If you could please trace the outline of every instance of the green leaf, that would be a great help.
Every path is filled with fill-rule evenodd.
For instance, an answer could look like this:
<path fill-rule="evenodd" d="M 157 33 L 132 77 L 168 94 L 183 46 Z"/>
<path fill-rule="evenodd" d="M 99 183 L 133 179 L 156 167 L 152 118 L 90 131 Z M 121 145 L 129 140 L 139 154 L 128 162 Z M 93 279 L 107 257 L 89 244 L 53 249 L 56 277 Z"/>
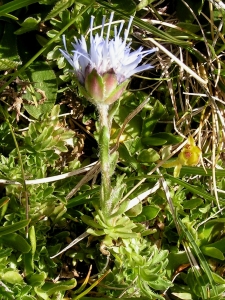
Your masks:
<path fill-rule="evenodd" d="M 216 273 L 212 272 L 212 276 L 214 280 L 217 284 L 225 284 L 225 279 L 220 276 Z"/>
<path fill-rule="evenodd" d="M 99 225 L 98 223 L 93 220 L 94 219 L 86 215 L 82 215 L 84 216 L 81 216 L 82 221 L 86 224 L 94 228 L 99 229 L 103 229 L 103 226 Z"/>
<path fill-rule="evenodd" d="M 2 277 L 2 280 L 11 284 L 17 284 L 22 282 L 23 280 L 22 276 L 16 271 L 8 271 L 4 273 L 3 273 L 1 277 Z"/>
<path fill-rule="evenodd" d="M 30 285 L 34 287 L 36 286 L 40 286 L 39 287 L 43 285 L 47 276 L 48 275 L 44 272 L 40 272 L 39 274 L 33 274 L 27 277 L 27 280 Z"/>
<path fill-rule="evenodd" d="M 109 298 L 107 297 L 94 297 L 95 300 L 109 300 Z M 131 299 L 135 300 L 136 299 L 132 297 L 132 298 L 127 297 L 125 298 L 126 297 L 121 297 L 121 300 L 126 300 L 124 299 L 129 300 L 133 300 Z M 138 297 L 138 300 L 149 300 L 149 298 L 145 297 Z M 94 300 L 89 298 L 91 297 L 82 297 L 81 300 Z M 115 300 L 119 298 L 114 298 L 110 297 L 110 299 Z"/>
<path fill-rule="evenodd" d="M 31 251 L 32 255 L 34 255 L 36 251 L 36 240 L 35 227 L 33 226 L 32 225 L 29 229 L 29 238 L 31 245 Z"/>
<path fill-rule="evenodd" d="M 1 259 L 5 257 L 11 256 L 10 255 L 13 250 L 14 249 L 8 248 L 4 248 L 6 249 L 1 249 L 0 251 L 0 255 Z"/>
<path fill-rule="evenodd" d="M 181 251 L 177 252 L 172 252 L 168 254 L 168 258 L 169 262 L 168 261 L 167 272 L 170 279 L 176 270 L 180 265 L 189 263 L 189 261 L 187 255 L 185 251 Z"/>
<path fill-rule="evenodd" d="M 71 198 L 66 206 L 67 206 L 67 208 L 75 207 L 76 206 L 90 202 L 89 196 L 91 196 L 91 195 L 99 192 L 99 188 L 93 188 L 95 189 L 85 191 L 83 192 L 79 195 L 73 198 Z"/>
<path fill-rule="evenodd" d="M 124 133 L 124 134 L 128 135 L 133 139 L 137 137 L 140 137 L 141 133 L 142 119 L 139 115 L 136 115 L 126 126 Z M 114 121 L 120 126 L 124 126 L 123 125 L 125 119 L 128 115 L 130 113 L 133 111 L 133 107 L 129 107 L 122 105 L 119 108 L 118 112 L 116 113 L 114 117 Z"/>
<path fill-rule="evenodd" d="M 7 196 L 3 197 L 0 199 L 0 209 L 2 207 L 10 201 L 10 198 Z"/>
<path fill-rule="evenodd" d="M 51 135 L 53 131 L 53 127 L 51 126 L 43 128 L 43 131 L 39 134 L 38 135 L 34 142 L 35 142 L 35 144 L 46 142 L 46 139 L 50 139 L 50 141 L 52 140 Z"/>
<path fill-rule="evenodd" d="M 58 141 L 55 146 L 55 149 L 56 147 L 59 151 L 63 152 L 67 152 L 68 150 L 66 146 L 65 147 L 65 142 L 63 141 Z"/>
<path fill-rule="evenodd" d="M 44 292 L 45 293 L 49 296 L 57 292 L 70 290 L 76 287 L 77 283 L 78 282 L 74 279 L 69 279 L 71 280 L 64 281 L 60 281 L 56 283 L 48 282 L 47 282 L 43 285 L 41 289 L 37 288 L 36 287 L 36 291 Z"/>
<path fill-rule="evenodd" d="M 160 101 L 156 100 L 155 101 L 154 105 L 150 113 L 150 116 L 146 116 L 145 120 L 144 120 L 142 128 L 142 132 L 141 136 L 144 138 L 151 136 L 154 129 L 160 118 L 164 115 L 165 111 L 166 111 L 164 106 L 162 105 Z"/>
<path fill-rule="evenodd" d="M 151 146 L 161 146 L 166 144 L 168 142 L 165 139 L 153 137 L 145 137 L 141 139 L 141 140 L 144 145 Z"/>
<path fill-rule="evenodd" d="M 33 89 L 32 93 L 28 92 L 25 98 L 34 103 L 34 105 L 30 105 L 26 104 L 24 106 L 28 113 L 35 118 L 38 118 L 42 114 L 46 114 L 50 112 L 53 107 L 55 103 L 57 92 L 57 82 L 55 74 L 48 64 L 39 61 L 34 63 L 27 69 L 26 74 L 31 82 L 33 82 Z M 41 99 L 41 103 L 37 103 L 40 101 Z"/>
<path fill-rule="evenodd" d="M 224 260 L 225 259 L 223 254 L 220 250 L 215 247 L 211 246 L 202 246 L 201 249 L 202 253 L 206 255 L 220 260 Z"/>
<path fill-rule="evenodd" d="M 156 218 L 160 210 L 160 208 L 156 206 L 152 205 L 147 205 L 149 206 L 144 206 L 142 212 L 136 217 L 131 219 L 134 220 L 136 222 L 142 222 Z"/>
<path fill-rule="evenodd" d="M 0 70 L 4 70 L 13 69 L 22 63 L 21 62 L 20 57 L 19 57 L 17 49 L 17 44 L 16 37 L 13 32 L 15 28 L 14 24 L 9 23 L 5 23 L 4 32 L 0 42 Z"/>
<path fill-rule="evenodd" d="M 12 61 L 8 59 L 0 59 L 0 71 L 12 69 L 16 69 L 21 63 L 21 62 Z"/>
<path fill-rule="evenodd" d="M 29 5 L 38 2 L 36 3 L 40 2 L 36 0 L 13 0 L 8 3 L 4 4 L 5 5 L 0 6 L 0 16 L 4 15 L 5 13 L 9 13 L 13 11 L 17 10 L 23 7 L 25 7 Z"/>
<path fill-rule="evenodd" d="M 39 18 L 38 16 L 36 20 L 34 17 L 29 17 L 25 19 L 21 25 L 21 28 L 15 31 L 14 34 L 18 35 L 34 30 L 38 29 L 38 24 L 39 24 L 41 20 L 40 16 Z"/>
<path fill-rule="evenodd" d="M 24 267 L 24 271 L 26 275 L 28 275 L 33 274 L 34 270 L 34 261 L 33 256 L 30 250 L 28 253 L 24 253 L 23 255 Z"/>
<path fill-rule="evenodd" d="M 92 228 L 88 228 L 86 232 L 90 234 L 91 235 L 96 236 L 100 236 L 105 235 L 105 234 L 104 230 L 98 230 L 100 229 L 93 230 Z"/>
<path fill-rule="evenodd" d="M 173 292 L 172 295 L 173 295 L 179 299 L 184 300 L 193 300 L 192 294 L 190 293 L 181 293 L 183 292 L 177 293 Z"/>
<path fill-rule="evenodd" d="M 184 209 L 192 209 L 196 208 L 201 205 L 203 204 L 203 200 L 200 198 L 195 198 L 185 201 L 183 201 L 182 204 Z"/>
<path fill-rule="evenodd" d="M 164 264 L 166 261 L 166 265 L 167 263 L 166 259 L 168 255 L 168 251 L 167 250 L 163 250 L 159 251 L 160 250 L 156 249 L 156 253 L 153 258 L 151 262 L 151 265 L 156 265 L 163 262 L 164 260 Z"/>
<path fill-rule="evenodd" d="M 31 249 L 31 247 L 25 239 L 20 235 L 16 233 L 10 233 L 12 234 L 5 235 L 0 238 L 1 243 L 6 246 L 17 250 L 23 253 L 28 253 Z"/>
<path fill-rule="evenodd" d="M 200 241 L 201 239 L 202 245 L 206 243 L 208 244 L 208 242 L 213 231 L 215 227 L 218 228 L 219 232 L 222 230 L 223 230 L 224 222 L 225 222 L 225 218 L 220 218 L 212 220 L 209 221 L 205 224 L 199 228 L 199 236 L 198 234 Z M 220 225 L 220 226 L 217 225 L 221 224 Z"/>
<path fill-rule="evenodd" d="M 179 136 L 176 136 L 170 133 L 162 132 L 161 133 L 157 133 L 152 135 L 151 136 L 142 138 L 142 142 L 147 145 L 150 146 L 150 145 L 154 146 L 165 145 L 171 145 L 181 143 L 183 140 L 183 138 Z"/>
<path fill-rule="evenodd" d="M 8 225 L 0 227 L 0 236 L 6 235 L 12 233 L 25 227 L 29 224 L 30 220 L 23 220 L 21 221 L 20 221 L 11 225 Z"/>
<path fill-rule="evenodd" d="M 12 20 L 18 21 L 18 18 L 10 14 L 4 13 L 6 14 L 3 14 L 1 15 L 7 18 L 14 19 Z"/>
<path fill-rule="evenodd" d="M 199 25 L 197 24 L 188 23 L 182 22 L 178 22 L 176 25 L 181 28 L 189 31 L 192 33 L 195 33 L 199 31 L 200 29 Z M 200 40 L 200 35 L 199 38 Z"/>
<path fill-rule="evenodd" d="M 157 281 L 152 281 L 148 282 L 149 286 L 156 290 L 163 290 L 167 289 L 167 288 L 172 286 L 172 283 L 169 281 L 168 281 L 165 279 L 159 277 Z"/>
<path fill-rule="evenodd" d="M 160 210 L 160 208 L 156 206 L 152 205 L 147 206 L 143 207 L 142 214 L 143 215 L 146 217 L 146 220 L 152 220 L 152 219 L 156 218 L 156 217 L 158 214 Z"/>
<path fill-rule="evenodd" d="M 140 201 L 139 203 L 127 211 L 126 210 L 126 215 L 130 217 L 135 217 L 139 215 L 142 211 L 142 204 Z"/>
<path fill-rule="evenodd" d="M 220 240 L 210 244 L 204 245 L 201 248 L 201 249 L 204 253 L 205 254 L 212 257 L 222 260 L 224 260 L 223 252 L 224 254 L 225 252 L 225 238 L 221 238 Z"/>
<path fill-rule="evenodd" d="M 127 184 L 123 183 L 124 176 L 118 176 L 117 178 L 116 185 L 112 190 L 110 194 L 110 200 L 112 204 L 112 209 L 113 213 L 117 213 L 115 212 L 118 211 L 120 205 L 118 205 L 118 204 L 122 198 L 124 191 L 126 187 L 126 185 Z M 122 214 L 122 213 L 123 212 L 119 213 Z"/>
<path fill-rule="evenodd" d="M 36 298 L 32 296 L 26 295 L 23 296 L 19 299 L 24 300 L 36 300 Z"/>
<path fill-rule="evenodd" d="M 158 152 L 151 148 L 147 149 L 145 149 L 141 151 L 137 158 L 138 160 L 139 161 L 143 163 L 150 163 L 158 161 L 160 158 L 160 154 L 159 156 Z"/>
<path fill-rule="evenodd" d="M 176 136 L 170 133 L 164 132 L 160 132 L 155 134 L 154 134 L 150 137 L 155 138 L 162 139 L 166 140 L 166 145 L 172 145 L 181 143 L 183 140 L 184 139 L 180 136 Z"/>
<path fill-rule="evenodd" d="M 148 272 L 149 271 L 141 268 L 140 269 L 140 275 L 142 279 L 146 281 L 150 281 L 150 282 L 158 280 L 159 276 Z"/>
<path fill-rule="evenodd" d="M 126 163 L 127 164 L 131 166 L 134 170 L 138 171 L 140 168 L 140 164 L 136 159 L 135 157 L 129 155 L 129 153 L 126 147 L 122 144 L 121 144 L 118 150 L 120 159 L 125 161 Z"/>
<path fill-rule="evenodd" d="M 217 293 L 215 295 L 214 290 L 213 292 L 211 288 L 210 291 L 210 300 L 222 300 L 224 298 L 225 284 L 220 284 L 222 285 L 217 285 L 217 290 L 216 288 Z"/>
<path fill-rule="evenodd" d="M 136 5 L 134 1 L 133 0 L 128 2 L 126 2 L 118 0 L 113 0 L 112 5 L 113 3 L 113 8 L 115 8 L 121 11 L 121 13 L 125 12 L 126 13 L 132 14 L 134 13 L 136 9 Z"/>
<path fill-rule="evenodd" d="M 134 138 L 136 139 L 132 139 L 126 140 L 123 142 L 128 151 L 131 157 L 132 156 L 135 154 L 135 153 L 140 151 L 143 150 L 144 147 L 141 141 L 141 138 L 139 137 Z"/>
<path fill-rule="evenodd" d="M 57 16 L 62 12 L 64 11 L 74 3 L 74 0 L 61 0 L 57 2 L 51 11 L 46 17 L 44 20 L 45 21 L 49 20 L 55 17 L 56 16 Z"/>

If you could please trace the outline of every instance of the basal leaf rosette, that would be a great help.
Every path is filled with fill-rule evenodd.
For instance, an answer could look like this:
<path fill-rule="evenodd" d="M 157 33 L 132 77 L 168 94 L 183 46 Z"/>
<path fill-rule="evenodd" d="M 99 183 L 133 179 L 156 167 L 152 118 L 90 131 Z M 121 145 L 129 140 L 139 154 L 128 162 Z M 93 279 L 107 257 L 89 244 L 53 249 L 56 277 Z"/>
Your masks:
<path fill-rule="evenodd" d="M 104 244 L 106 248 L 111 246 L 116 242 L 120 240 L 129 239 L 136 237 L 139 235 L 133 230 L 137 227 L 136 226 L 132 220 L 131 220 L 126 216 L 122 216 L 111 219 L 109 224 L 108 220 L 105 219 L 104 214 L 100 211 L 98 209 L 98 212 L 94 213 L 94 218 L 90 217 L 91 216 L 83 215 L 82 217 L 82 221 L 91 227 L 87 229 L 87 232 L 92 235 L 97 237 L 104 236 L 104 240 L 103 238 L 102 244 Z"/>

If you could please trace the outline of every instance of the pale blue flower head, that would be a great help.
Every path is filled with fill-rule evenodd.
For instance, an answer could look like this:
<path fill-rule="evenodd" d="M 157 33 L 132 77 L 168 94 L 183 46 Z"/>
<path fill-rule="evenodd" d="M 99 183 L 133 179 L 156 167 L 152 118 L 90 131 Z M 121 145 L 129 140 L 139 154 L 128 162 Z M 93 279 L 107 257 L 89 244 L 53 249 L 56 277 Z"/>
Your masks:
<path fill-rule="evenodd" d="M 131 16 L 127 29 L 125 28 L 123 40 L 120 35 L 125 21 L 120 22 L 119 31 L 115 25 L 114 28 L 114 38 L 110 40 L 110 31 L 112 24 L 114 14 L 111 12 L 109 23 L 105 25 L 105 17 L 103 17 L 100 35 L 97 33 L 93 37 L 93 30 L 94 16 L 91 17 L 90 32 L 90 45 L 89 50 L 84 35 L 78 40 L 75 36 L 75 43 L 71 43 L 74 49 L 71 54 L 68 52 L 64 35 L 63 39 L 65 50 L 60 49 L 61 52 L 73 68 L 73 70 L 78 80 L 81 85 L 82 91 L 89 100 L 94 103 L 98 103 L 111 104 L 119 98 L 125 89 L 130 77 L 135 74 L 154 67 L 152 65 L 148 64 L 139 65 L 144 57 L 149 54 L 153 53 L 157 49 L 145 50 L 141 47 L 133 52 L 130 46 L 132 44 L 127 42 L 127 40 L 133 18 Z M 103 36 L 106 25 L 108 26 L 107 30 L 106 37 Z"/>

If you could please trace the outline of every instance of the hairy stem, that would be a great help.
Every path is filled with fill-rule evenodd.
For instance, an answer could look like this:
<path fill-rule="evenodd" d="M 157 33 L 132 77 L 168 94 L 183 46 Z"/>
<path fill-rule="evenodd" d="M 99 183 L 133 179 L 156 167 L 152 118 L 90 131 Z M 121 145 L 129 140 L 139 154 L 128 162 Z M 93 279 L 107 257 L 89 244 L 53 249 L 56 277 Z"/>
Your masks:
<path fill-rule="evenodd" d="M 102 176 L 101 191 L 100 204 L 102 211 L 105 216 L 110 214 L 112 203 L 111 205 L 110 196 L 111 190 L 110 169 L 110 155 L 109 148 L 110 136 L 110 132 L 108 116 L 108 105 L 103 104 L 99 104 L 98 107 L 99 114 L 100 128 L 99 144 L 100 150 L 100 156 L 101 172 Z"/>

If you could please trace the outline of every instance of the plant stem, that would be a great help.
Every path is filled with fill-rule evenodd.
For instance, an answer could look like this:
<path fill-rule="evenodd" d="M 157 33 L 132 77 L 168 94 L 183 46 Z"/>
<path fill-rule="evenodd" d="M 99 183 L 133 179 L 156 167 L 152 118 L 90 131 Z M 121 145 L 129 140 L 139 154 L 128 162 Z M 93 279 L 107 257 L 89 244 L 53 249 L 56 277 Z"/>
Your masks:
<path fill-rule="evenodd" d="M 109 216 L 112 208 L 111 206 L 112 206 L 110 199 L 111 188 L 110 171 L 110 154 L 109 150 L 110 134 L 110 129 L 108 117 L 108 112 L 109 106 L 104 104 L 100 104 L 98 105 L 100 128 L 99 144 L 100 150 L 100 160 L 101 168 L 102 180 L 101 187 L 100 206 L 102 211 L 105 216 Z"/>

